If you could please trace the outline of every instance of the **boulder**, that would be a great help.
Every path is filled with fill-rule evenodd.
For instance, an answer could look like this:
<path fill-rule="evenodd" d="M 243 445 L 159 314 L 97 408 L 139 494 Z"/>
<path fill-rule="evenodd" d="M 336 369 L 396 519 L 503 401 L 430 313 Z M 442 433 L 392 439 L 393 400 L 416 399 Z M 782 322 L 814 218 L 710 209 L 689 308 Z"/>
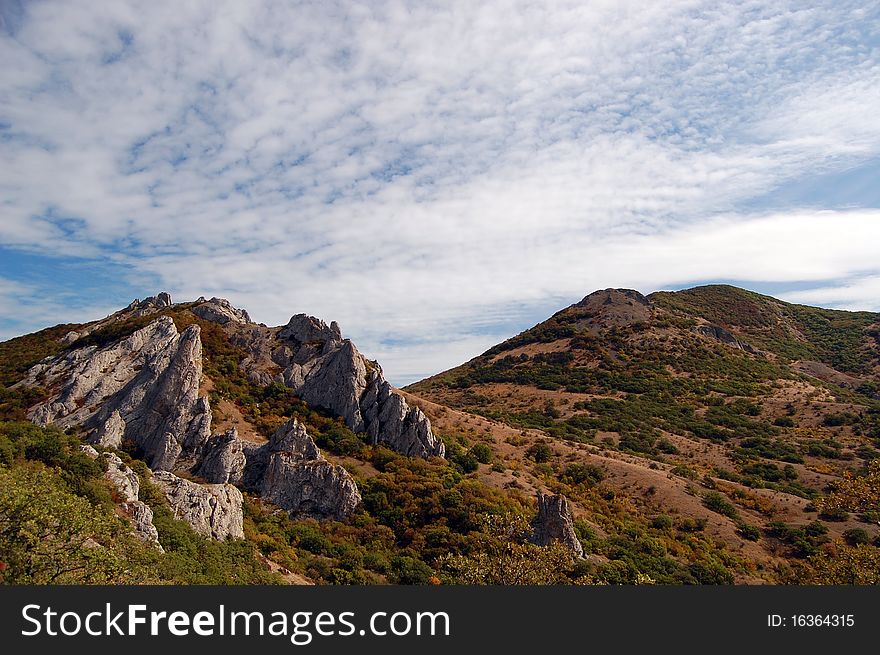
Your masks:
<path fill-rule="evenodd" d="M 216 484 L 202 485 L 179 477 L 167 471 L 154 472 L 153 480 L 163 491 L 175 517 L 190 524 L 197 533 L 207 537 L 219 540 L 230 538 L 243 538 L 243 496 L 237 488 L 230 484 Z"/>
<path fill-rule="evenodd" d="M 226 299 L 214 297 L 207 301 L 203 301 L 190 309 L 191 312 L 205 320 L 224 325 L 231 322 L 240 323 L 250 323 L 251 319 L 246 311 L 241 309 L 236 308 Z"/>

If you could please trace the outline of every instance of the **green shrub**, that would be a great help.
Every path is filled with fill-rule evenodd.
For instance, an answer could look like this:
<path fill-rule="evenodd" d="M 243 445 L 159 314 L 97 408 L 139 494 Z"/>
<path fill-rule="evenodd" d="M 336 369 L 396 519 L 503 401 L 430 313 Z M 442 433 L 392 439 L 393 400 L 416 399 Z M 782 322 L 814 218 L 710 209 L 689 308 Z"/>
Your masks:
<path fill-rule="evenodd" d="M 854 528 L 846 530 L 843 534 L 843 537 L 847 544 L 854 547 L 860 544 L 870 544 L 872 539 L 869 533 L 864 528 Z"/>
<path fill-rule="evenodd" d="M 549 461 L 554 454 L 553 449 L 548 444 L 542 443 L 537 443 L 529 447 L 526 452 L 526 455 L 531 458 L 537 463 L 543 463 Z"/>
<path fill-rule="evenodd" d="M 605 477 L 605 472 L 603 468 L 596 465 L 580 463 L 573 463 L 567 465 L 560 477 L 563 482 L 573 485 L 585 484 L 592 486 L 602 481 Z"/>
<path fill-rule="evenodd" d="M 761 531 L 759 527 L 740 522 L 737 527 L 737 533 L 743 538 L 749 541 L 758 541 L 761 536 Z"/>
<path fill-rule="evenodd" d="M 651 526 L 656 529 L 663 530 L 671 528 L 673 525 L 673 521 L 671 517 L 665 514 L 660 514 L 652 519 Z"/>
<path fill-rule="evenodd" d="M 731 503 L 720 493 L 713 491 L 706 494 L 703 499 L 703 503 L 708 509 L 733 519 L 737 518 L 738 512 L 735 506 Z"/>
<path fill-rule="evenodd" d="M 493 455 L 492 449 L 487 445 L 482 443 L 478 443 L 471 447 L 469 452 L 479 463 L 488 464 L 491 462 Z"/>

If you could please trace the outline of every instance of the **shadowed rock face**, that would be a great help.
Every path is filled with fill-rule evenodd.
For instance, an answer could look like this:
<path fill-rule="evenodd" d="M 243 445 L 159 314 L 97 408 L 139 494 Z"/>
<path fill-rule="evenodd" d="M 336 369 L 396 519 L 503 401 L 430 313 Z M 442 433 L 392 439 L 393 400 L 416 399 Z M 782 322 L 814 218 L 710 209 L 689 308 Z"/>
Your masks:
<path fill-rule="evenodd" d="M 163 491 L 176 518 L 183 520 L 190 524 L 196 532 L 204 536 L 220 540 L 244 537 L 242 504 L 243 500 L 241 492 L 231 484 L 218 484 L 202 485 L 178 477 L 166 470 L 154 473 L 153 480 Z"/>
<path fill-rule="evenodd" d="M 754 354 L 763 354 L 749 344 L 739 340 L 729 331 L 717 325 L 702 325 L 692 328 L 692 331 L 696 333 L 718 341 L 726 345 Z"/>
<path fill-rule="evenodd" d="M 179 334 L 170 317 L 161 317 L 121 341 L 101 349 L 92 346 L 74 350 L 37 365 L 30 370 L 24 384 L 60 387 L 59 392 L 30 410 L 29 417 L 38 425 L 54 424 L 63 428 L 83 426 L 91 430 L 89 441 L 110 447 L 117 447 L 129 438 L 143 453 L 145 460 L 152 469 L 169 469 L 175 466 L 180 458 L 192 459 L 210 435 L 211 413 L 207 398 L 198 396 L 202 372 L 201 343 L 198 325 L 191 326 Z"/>
<path fill-rule="evenodd" d="M 198 474 L 210 482 L 233 481 L 286 510 L 291 516 L 342 519 L 350 515 L 362 500 L 352 476 L 342 467 L 332 464 L 325 459 L 303 426 L 294 419 L 279 428 L 265 445 L 259 446 L 239 440 L 234 430 L 211 439 L 205 447 L 203 459 L 197 470 Z"/>
<path fill-rule="evenodd" d="M 211 483 L 229 483 L 237 485 L 242 485 L 247 460 L 244 450 L 244 442 L 239 439 L 237 431 L 234 427 L 222 434 L 213 437 L 207 441 L 203 449 L 200 461 L 194 471 L 199 476 Z"/>
<path fill-rule="evenodd" d="M 584 557 L 583 548 L 574 529 L 573 520 L 567 499 L 563 495 L 554 496 L 539 493 L 537 497 L 538 511 L 537 515 L 533 521 L 533 542 L 538 545 L 545 546 L 558 541 L 578 557 Z"/>

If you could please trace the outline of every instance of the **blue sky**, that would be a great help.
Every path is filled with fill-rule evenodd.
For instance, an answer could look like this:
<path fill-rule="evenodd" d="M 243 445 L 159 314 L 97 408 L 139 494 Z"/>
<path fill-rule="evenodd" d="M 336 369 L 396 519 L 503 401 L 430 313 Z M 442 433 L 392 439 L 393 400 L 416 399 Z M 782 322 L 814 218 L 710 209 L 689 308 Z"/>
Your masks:
<path fill-rule="evenodd" d="M 137 298 L 168 289 L 178 300 L 218 294 L 246 308 L 257 321 L 279 325 L 299 311 L 338 321 L 364 352 L 379 359 L 391 380 L 401 384 L 458 364 L 600 287 L 633 287 L 645 292 L 725 280 L 791 300 L 844 308 L 880 309 L 880 8 L 865 2 L 572 2 L 189 2 L 113 3 L 0 0 L 0 321 L 0 339 L 59 322 L 95 319 Z"/>

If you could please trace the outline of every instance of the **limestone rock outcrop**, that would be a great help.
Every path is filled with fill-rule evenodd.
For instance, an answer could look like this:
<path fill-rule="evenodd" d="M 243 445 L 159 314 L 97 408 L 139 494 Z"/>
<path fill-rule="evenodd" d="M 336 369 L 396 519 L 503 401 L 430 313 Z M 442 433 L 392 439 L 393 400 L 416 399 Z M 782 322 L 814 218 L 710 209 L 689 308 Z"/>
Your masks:
<path fill-rule="evenodd" d="M 108 418 L 95 430 L 90 439 L 91 443 L 107 448 L 119 448 L 122 444 L 125 432 L 125 422 L 118 410 L 113 410 Z"/>
<path fill-rule="evenodd" d="M 230 484 L 218 484 L 202 485 L 179 477 L 167 471 L 154 472 L 153 480 L 163 491 L 175 517 L 189 523 L 197 533 L 207 537 L 219 540 L 230 538 L 243 538 L 243 496 L 237 488 Z"/>
<path fill-rule="evenodd" d="M 172 298 L 170 294 L 166 292 L 162 292 L 154 296 L 148 297 L 143 300 L 136 299 L 127 307 L 121 312 L 131 317 L 137 317 L 147 315 L 172 306 Z"/>
<path fill-rule="evenodd" d="M 203 449 L 201 458 L 194 471 L 197 475 L 211 483 L 229 483 L 237 485 L 242 485 L 247 459 L 244 450 L 244 442 L 239 439 L 237 431 L 234 427 L 222 434 L 213 437 L 207 441 Z"/>
<path fill-rule="evenodd" d="M 223 325 L 231 322 L 242 323 L 250 323 L 251 319 L 245 310 L 236 308 L 226 299 L 215 297 L 200 303 L 191 308 L 192 313 L 205 320 L 217 323 Z"/>
<path fill-rule="evenodd" d="M 143 453 L 143 457 L 151 468 L 162 470 L 174 467 L 180 458 L 193 459 L 210 435 L 211 413 L 207 398 L 198 396 L 202 372 L 202 351 L 199 327 L 194 324 L 179 334 L 171 318 L 162 316 L 124 339 L 102 348 L 90 346 L 73 350 L 35 365 L 21 384 L 59 389 L 54 395 L 29 410 L 30 419 L 41 425 L 53 424 L 63 428 L 82 426 L 89 430 L 89 441 L 107 447 L 117 447 L 129 438 Z"/>
<path fill-rule="evenodd" d="M 104 476 L 115 488 L 121 499 L 121 508 L 129 517 L 133 527 L 134 534 L 143 541 L 164 552 L 158 540 L 158 532 L 153 523 L 153 513 L 149 506 L 138 499 L 140 488 L 140 481 L 138 476 L 131 468 L 127 467 L 117 455 L 107 452 L 100 454 L 90 445 L 81 445 L 81 451 L 91 458 L 101 460 L 106 467 Z"/>
<path fill-rule="evenodd" d="M 339 326 L 334 322 L 329 325 L 315 318 L 300 314 L 292 317 L 287 325 L 272 335 L 262 334 L 258 327 L 237 333 L 234 338 L 239 346 L 249 351 L 251 355 L 242 365 L 253 380 L 262 383 L 276 381 L 285 384 L 310 405 L 323 408 L 341 417 L 349 428 L 356 432 L 366 432 L 373 443 L 382 443 L 399 452 L 416 457 L 445 456 L 445 445 L 433 433 L 429 420 L 419 408 L 409 406 L 405 399 L 386 381 L 378 363 L 366 359 L 350 340 L 342 338 Z M 277 369 L 274 374 L 258 363 L 271 361 Z"/>
<path fill-rule="evenodd" d="M 692 328 L 692 331 L 697 334 L 708 337 L 729 346 L 742 350 L 751 354 L 759 355 L 764 353 L 749 344 L 736 338 L 734 334 L 722 327 L 715 325 L 701 325 Z"/>
<path fill-rule="evenodd" d="M 576 557 L 583 558 L 584 554 L 583 547 L 578 538 L 574 528 L 572 515 L 567 499 L 562 495 L 547 495 L 539 493 L 537 497 L 538 512 L 532 524 L 533 530 L 532 542 L 538 545 L 545 546 L 557 541 L 573 553 Z"/>
<path fill-rule="evenodd" d="M 361 501 L 361 497 L 353 478 L 342 466 L 334 465 L 325 459 L 303 426 L 294 419 L 279 428 L 266 446 L 266 463 L 260 486 L 261 496 L 288 511 L 292 516 L 306 516 L 342 519 L 350 515 Z"/>
<path fill-rule="evenodd" d="M 211 483 L 228 481 L 237 483 L 287 511 L 291 516 L 342 519 L 350 515 L 361 501 L 360 494 L 352 477 L 345 469 L 326 460 L 303 426 L 293 418 L 278 429 L 266 444 L 258 445 L 240 440 L 234 430 L 212 438 L 205 446 L 203 457 L 196 471 L 199 476 Z"/>

